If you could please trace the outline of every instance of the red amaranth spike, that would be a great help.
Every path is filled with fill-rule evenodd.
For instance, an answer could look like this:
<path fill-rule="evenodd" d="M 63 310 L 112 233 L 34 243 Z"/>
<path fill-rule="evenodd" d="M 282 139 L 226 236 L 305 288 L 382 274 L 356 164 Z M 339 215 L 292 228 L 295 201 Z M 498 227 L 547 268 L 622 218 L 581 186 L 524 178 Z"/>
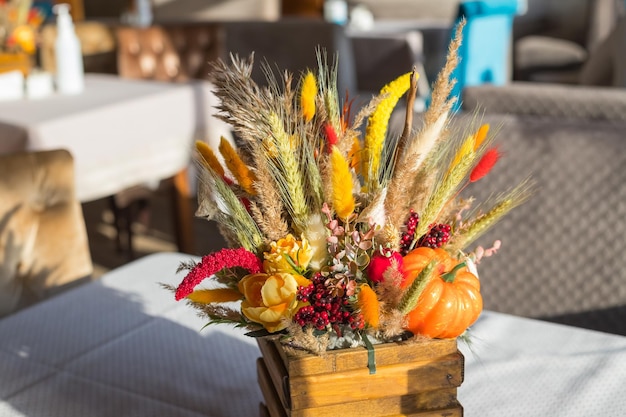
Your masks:
<path fill-rule="evenodd" d="M 175 299 L 179 300 L 186 297 L 193 292 L 194 288 L 205 279 L 226 268 L 242 267 L 252 273 L 259 273 L 262 269 L 262 264 L 258 257 L 253 253 L 243 248 L 234 249 L 226 248 L 216 252 L 212 253 L 203 257 L 201 261 L 188 273 L 178 287 L 175 294 Z"/>

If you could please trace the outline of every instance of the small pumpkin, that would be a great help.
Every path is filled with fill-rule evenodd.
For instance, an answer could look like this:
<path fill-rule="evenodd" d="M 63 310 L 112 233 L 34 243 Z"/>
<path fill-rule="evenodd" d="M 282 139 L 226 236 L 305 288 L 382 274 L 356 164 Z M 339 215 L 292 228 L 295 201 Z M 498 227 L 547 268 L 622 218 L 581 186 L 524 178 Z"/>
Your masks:
<path fill-rule="evenodd" d="M 460 263 L 449 255 L 445 250 L 420 247 L 405 255 L 403 264 L 405 281 L 401 284 L 403 288 L 408 288 L 419 274 L 431 261 L 436 260 L 437 264 L 431 278 L 419 296 L 416 307 L 407 314 L 408 325 L 407 329 L 414 333 L 433 338 L 453 338 L 459 336 L 470 326 L 474 323 L 482 311 L 483 305 L 482 297 L 480 293 L 480 280 L 468 270 L 464 263 Z"/>

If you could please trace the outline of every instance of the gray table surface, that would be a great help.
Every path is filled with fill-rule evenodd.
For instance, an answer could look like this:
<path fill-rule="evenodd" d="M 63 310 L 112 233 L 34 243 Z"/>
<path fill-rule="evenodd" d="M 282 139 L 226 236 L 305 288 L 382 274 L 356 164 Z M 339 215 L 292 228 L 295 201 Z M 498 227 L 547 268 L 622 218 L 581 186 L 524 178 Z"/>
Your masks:
<path fill-rule="evenodd" d="M 214 326 L 201 330 L 205 322 L 183 303 L 174 301 L 171 294 L 160 287 L 159 282 L 177 284 L 183 276 L 174 274 L 179 262 L 191 256 L 175 253 L 164 253 L 148 256 L 108 273 L 99 280 L 70 291 L 0 321 L 0 417 L 143 416 L 256 416 L 262 397 L 256 381 L 255 361 L 259 354 L 255 341 L 229 326 Z M 569 416 L 622 415 L 626 409 L 626 337 L 612 335 L 485 311 L 472 330 L 471 346 L 459 343 L 466 358 L 465 380 L 457 393 L 467 416 Z"/>

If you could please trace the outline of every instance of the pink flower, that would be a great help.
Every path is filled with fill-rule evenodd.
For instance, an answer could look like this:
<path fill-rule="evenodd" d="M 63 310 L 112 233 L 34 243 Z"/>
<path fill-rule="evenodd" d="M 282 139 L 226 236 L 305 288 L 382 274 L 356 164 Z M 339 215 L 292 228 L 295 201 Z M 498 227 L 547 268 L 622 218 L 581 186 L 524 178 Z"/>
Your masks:
<path fill-rule="evenodd" d="M 237 249 L 224 249 L 204 256 L 201 261 L 190 271 L 179 285 L 175 294 L 175 299 L 179 300 L 191 294 L 196 286 L 205 279 L 226 268 L 240 267 L 246 269 L 252 274 L 261 272 L 262 268 L 262 264 L 259 258 L 253 253 L 242 247 Z"/>

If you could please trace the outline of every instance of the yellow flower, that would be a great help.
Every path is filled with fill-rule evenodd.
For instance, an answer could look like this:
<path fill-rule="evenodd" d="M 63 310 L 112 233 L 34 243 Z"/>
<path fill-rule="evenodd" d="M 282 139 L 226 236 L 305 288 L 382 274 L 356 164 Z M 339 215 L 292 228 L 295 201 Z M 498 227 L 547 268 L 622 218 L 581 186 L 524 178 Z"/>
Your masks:
<path fill-rule="evenodd" d="M 246 297 L 242 302 L 241 306 L 243 314 L 250 320 L 260 324 L 270 332 L 275 332 L 286 328 L 292 316 L 301 306 L 296 297 L 299 286 L 308 286 L 311 282 L 299 274 L 279 273 L 272 274 L 258 273 L 245 276 L 238 284 L 239 291 Z"/>
<path fill-rule="evenodd" d="M 294 265 L 300 270 L 305 270 L 312 258 L 312 250 L 307 240 L 303 236 L 301 240 L 297 240 L 293 235 L 289 234 L 286 237 L 270 244 L 270 252 L 264 252 L 263 270 L 267 273 L 296 272 Z"/>

